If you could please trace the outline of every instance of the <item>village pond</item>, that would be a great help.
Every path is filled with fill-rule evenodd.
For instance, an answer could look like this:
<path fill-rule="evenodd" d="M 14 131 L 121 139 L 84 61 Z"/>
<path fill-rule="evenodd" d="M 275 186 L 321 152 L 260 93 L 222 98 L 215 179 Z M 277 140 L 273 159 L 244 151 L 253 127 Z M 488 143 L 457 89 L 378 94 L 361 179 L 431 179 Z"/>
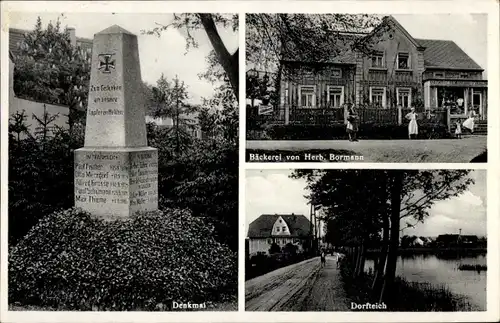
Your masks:
<path fill-rule="evenodd" d="M 471 271 L 467 270 L 463 271 L 457 268 L 461 265 L 479 265 L 486 266 L 486 254 L 451 258 L 452 257 L 441 257 L 434 255 L 419 254 L 411 256 L 399 256 L 398 258 L 396 275 L 410 282 L 424 283 L 428 283 L 436 287 L 445 286 L 455 295 L 462 298 L 466 301 L 476 310 L 486 311 L 486 290 L 487 282 L 486 277 L 487 271 Z M 374 265 L 373 259 L 367 259 L 365 265 L 365 271 L 373 271 Z"/>

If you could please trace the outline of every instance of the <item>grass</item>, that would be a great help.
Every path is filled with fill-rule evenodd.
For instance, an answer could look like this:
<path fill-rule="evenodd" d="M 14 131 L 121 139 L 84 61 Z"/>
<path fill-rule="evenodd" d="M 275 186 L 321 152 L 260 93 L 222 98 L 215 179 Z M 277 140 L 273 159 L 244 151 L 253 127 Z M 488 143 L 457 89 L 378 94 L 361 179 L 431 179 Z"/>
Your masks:
<path fill-rule="evenodd" d="M 486 141 L 486 136 L 471 136 L 460 140 L 454 139 L 419 140 L 361 140 L 357 142 L 350 142 L 346 140 L 319 140 L 305 141 L 275 140 L 247 141 L 247 162 L 249 153 L 261 153 L 274 154 L 278 152 L 287 155 L 295 155 L 302 159 L 305 153 L 321 153 L 327 155 L 331 153 L 363 156 L 363 160 L 357 162 L 385 162 L 389 163 L 412 162 L 450 162 L 454 163 L 485 162 L 487 157 L 486 152 L 487 148 Z M 296 160 L 300 162 L 309 160 Z"/>
<path fill-rule="evenodd" d="M 387 311 L 401 312 L 432 311 L 448 312 L 455 311 L 475 311 L 480 310 L 474 306 L 464 297 L 454 294 L 444 285 L 438 285 L 427 283 L 411 282 L 397 276 L 391 290 L 387 295 L 395 295 L 389 300 L 385 301 L 387 307 Z M 371 287 L 374 277 L 371 271 L 354 280 L 351 275 L 351 271 L 348 264 L 344 264 L 341 268 L 341 276 L 347 296 L 360 305 L 369 302 L 374 303 L 371 296 Z"/>

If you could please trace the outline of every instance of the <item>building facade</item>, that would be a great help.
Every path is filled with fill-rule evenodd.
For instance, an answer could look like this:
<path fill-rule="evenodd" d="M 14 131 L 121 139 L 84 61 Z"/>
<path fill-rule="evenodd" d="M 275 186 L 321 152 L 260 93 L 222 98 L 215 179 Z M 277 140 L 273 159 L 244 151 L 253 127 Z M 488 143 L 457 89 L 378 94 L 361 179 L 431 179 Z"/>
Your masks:
<path fill-rule="evenodd" d="M 298 252 L 303 252 L 307 244 L 311 239 L 311 223 L 304 215 L 288 214 L 264 214 L 249 224 L 248 235 L 248 243 L 249 257 L 260 253 L 269 254 L 271 246 L 276 243 L 282 250 L 288 244 L 295 246 Z"/>
<path fill-rule="evenodd" d="M 415 39 L 392 16 L 388 16 L 370 33 L 352 33 L 350 37 L 345 37 L 344 42 L 354 42 L 362 40 L 373 45 L 369 53 L 348 49 L 322 62 L 303 61 L 297 53 L 287 53 L 282 63 L 284 72 L 280 85 L 280 113 L 285 124 L 297 121 L 301 115 L 309 116 L 313 113 L 327 115 L 340 122 L 345 122 L 345 112 L 343 108 L 348 103 L 362 109 L 394 110 L 398 108 L 405 110 L 414 107 L 419 112 L 442 110 L 449 110 L 449 119 L 467 117 L 470 111 L 474 111 L 480 120 L 487 120 L 487 81 L 483 79 L 483 69 L 452 41 Z M 395 113 L 391 120 L 398 120 Z"/>

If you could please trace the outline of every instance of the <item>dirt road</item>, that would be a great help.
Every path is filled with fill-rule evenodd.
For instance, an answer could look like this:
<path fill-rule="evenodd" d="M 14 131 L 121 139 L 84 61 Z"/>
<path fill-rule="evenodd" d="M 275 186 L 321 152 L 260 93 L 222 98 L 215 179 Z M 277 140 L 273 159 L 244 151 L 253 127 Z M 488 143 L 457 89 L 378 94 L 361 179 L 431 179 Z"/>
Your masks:
<path fill-rule="evenodd" d="M 350 142 L 346 140 L 250 140 L 246 142 L 247 153 L 273 154 L 273 152 L 278 151 L 296 156 L 301 160 L 290 159 L 278 160 L 284 162 L 301 161 L 305 162 L 318 161 L 317 159 L 309 160 L 305 158 L 304 153 L 312 151 L 323 151 L 326 158 L 323 162 L 331 162 L 336 160 L 329 160 L 330 153 L 337 155 L 344 155 L 363 156 L 363 160 L 348 160 L 352 162 L 376 162 L 399 163 L 408 162 L 412 163 L 419 162 L 433 162 L 468 163 L 487 149 L 487 136 L 467 136 L 460 140 L 454 139 L 424 140 L 361 140 L 357 142 Z M 247 161 L 253 161 L 247 155 Z"/>
<path fill-rule="evenodd" d="M 311 259 L 292 265 L 285 267 L 247 281 L 245 287 L 246 311 L 348 311 L 350 302 L 347 298 L 342 287 L 340 279 L 340 274 L 336 266 L 335 258 L 327 256 L 325 266 L 321 268 L 319 257 Z"/>

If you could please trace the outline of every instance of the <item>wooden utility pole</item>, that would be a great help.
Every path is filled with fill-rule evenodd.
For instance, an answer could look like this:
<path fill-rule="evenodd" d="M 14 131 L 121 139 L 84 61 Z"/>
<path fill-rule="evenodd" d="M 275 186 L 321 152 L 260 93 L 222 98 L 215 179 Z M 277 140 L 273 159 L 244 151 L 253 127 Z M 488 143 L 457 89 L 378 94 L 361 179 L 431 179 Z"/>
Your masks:
<path fill-rule="evenodd" d="M 313 212 L 313 206 L 311 202 L 310 213 L 310 242 L 310 246 L 312 252 L 314 236 L 313 235 L 313 224 L 312 220 Z"/>

